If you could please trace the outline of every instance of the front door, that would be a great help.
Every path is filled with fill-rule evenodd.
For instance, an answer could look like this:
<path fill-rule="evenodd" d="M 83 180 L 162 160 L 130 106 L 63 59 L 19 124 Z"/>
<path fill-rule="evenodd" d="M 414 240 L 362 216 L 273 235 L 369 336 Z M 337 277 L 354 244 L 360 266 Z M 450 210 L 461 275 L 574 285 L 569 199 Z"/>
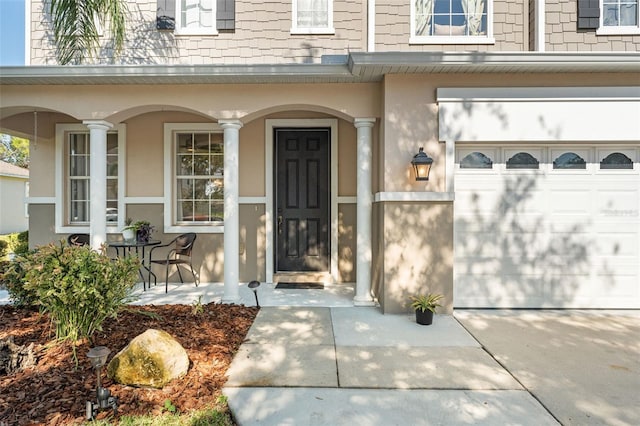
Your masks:
<path fill-rule="evenodd" d="M 276 268 L 276 272 L 295 271 L 328 271 L 329 263 L 329 206 L 330 176 L 329 171 L 330 129 L 275 129 L 275 155 L 276 161 L 275 180 L 275 208 Z"/>

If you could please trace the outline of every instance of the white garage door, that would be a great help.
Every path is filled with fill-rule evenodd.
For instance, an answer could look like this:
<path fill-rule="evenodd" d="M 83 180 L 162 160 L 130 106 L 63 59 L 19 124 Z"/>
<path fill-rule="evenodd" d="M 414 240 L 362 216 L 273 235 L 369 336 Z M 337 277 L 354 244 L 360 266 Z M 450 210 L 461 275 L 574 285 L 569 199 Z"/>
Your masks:
<path fill-rule="evenodd" d="M 459 307 L 640 308 L 640 146 L 530 145 L 474 146 L 456 145 L 455 214 L 454 306 Z"/>

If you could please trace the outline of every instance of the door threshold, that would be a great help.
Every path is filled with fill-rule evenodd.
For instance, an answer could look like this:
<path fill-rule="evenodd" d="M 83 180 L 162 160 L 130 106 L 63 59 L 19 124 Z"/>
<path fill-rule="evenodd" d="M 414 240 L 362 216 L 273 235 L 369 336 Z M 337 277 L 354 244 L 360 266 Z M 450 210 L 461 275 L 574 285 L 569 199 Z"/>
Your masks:
<path fill-rule="evenodd" d="M 273 274 L 273 283 L 284 282 L 294 282 L 305 283 L 318 282 L 326 284 L 332 283 L 331 274 L 328 272 L 278 272 Z"/>

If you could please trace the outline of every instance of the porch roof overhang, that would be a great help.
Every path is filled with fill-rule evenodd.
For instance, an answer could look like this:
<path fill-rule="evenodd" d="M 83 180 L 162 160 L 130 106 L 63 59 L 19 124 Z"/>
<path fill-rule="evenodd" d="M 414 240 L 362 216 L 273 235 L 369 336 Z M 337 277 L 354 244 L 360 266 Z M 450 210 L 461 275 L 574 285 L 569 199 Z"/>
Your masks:
<path fill-rule="evenodd" d="M 580 52 L 576 53 L 542 52 L 507 52 L 503 53 L 483 52 L 354 52 L 347 55 L 326 57 L 318 64 L 181 65 L 93 65 L 71 66 L 20 66 L 0 67 L 0 85 L 90 85 L 155 84 L 236 84 L 298 83 L 356 83 L 379 82 L 388 74 L 495 73 L 640 73 L 640 52 Z"/>

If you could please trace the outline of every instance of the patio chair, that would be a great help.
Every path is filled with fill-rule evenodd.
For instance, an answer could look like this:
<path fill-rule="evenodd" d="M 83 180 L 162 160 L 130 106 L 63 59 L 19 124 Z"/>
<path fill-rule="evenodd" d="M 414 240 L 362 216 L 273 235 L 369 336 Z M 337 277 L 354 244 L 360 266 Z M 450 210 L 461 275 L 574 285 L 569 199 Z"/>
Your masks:
<path fill-rule="evenodd" d="M 150 268 L 152 264 L 165 265 L 165 292 L 168 292 L 168 281 L 169 269 L 172 265 L 176 267 L 181 283 L 185 283 L 180 270 L 180 265 L 188 265 L 194 278 L 196 287 L 199 285 L 192 264 L 192 253 L 194 242 L 197 236 L 195 233 L 187 233 L 178 236 L 167 244 L 155 246 L 151 249 L 149 256 Z M 164 258 L 153 258 L 154 251 L 161 248 L 174 246 Z M 154 274 L 154 285 L 157 284 Z"/>
<path fill-rule="evenodd" d="M 89 234 L 80 233 L 76 233 L 68 236 L 67 241 L 70 246 L 82 246 L 89 245 L 90 241 L 90 237 Z"/>

